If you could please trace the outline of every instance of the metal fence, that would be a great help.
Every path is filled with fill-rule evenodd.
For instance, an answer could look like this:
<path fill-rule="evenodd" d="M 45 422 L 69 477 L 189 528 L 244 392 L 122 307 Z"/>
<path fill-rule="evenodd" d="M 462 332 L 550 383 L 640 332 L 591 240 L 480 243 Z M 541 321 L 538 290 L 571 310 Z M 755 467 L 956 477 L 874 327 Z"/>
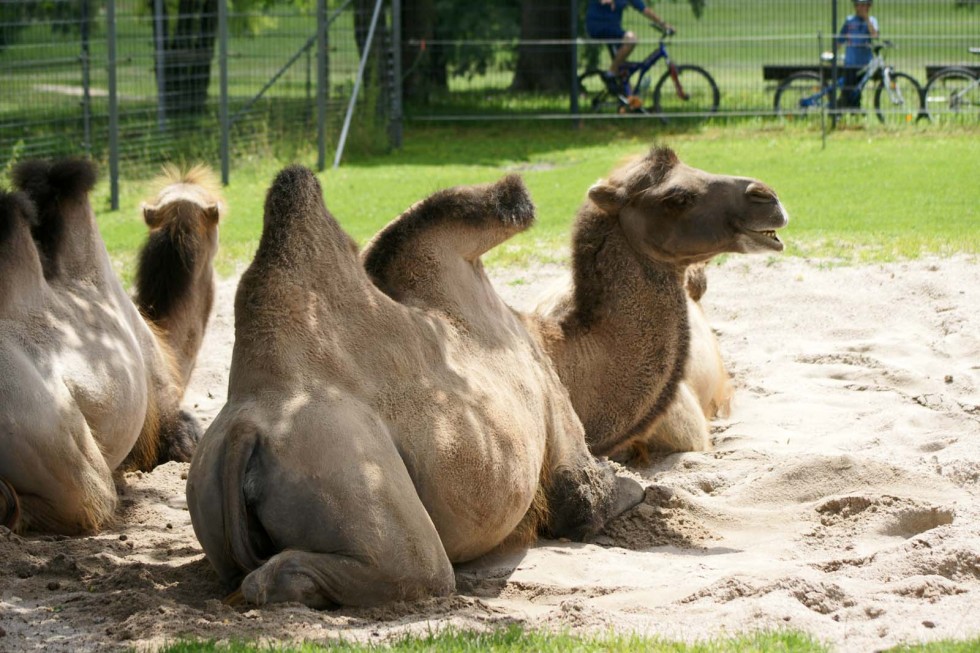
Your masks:
<path fill-rule="evenodd" d="M 318 0 L 311 3 L 271 3 L 254 10 L 237 10 L 226 0 L 175 3 L 169 0 L 0 0 L 0 167 L 27 157 L 85 154 L 107 164 L 113 185 L 113 203 L 117 203 L 120 170 L 130 177 L 154 173 L 160 161 L 204 160 L 221 169 L 227 181 L 231 161 L 244 156 L 304 148 L 316 142 L 321 169 L 333 157 L 342 137 L 350 142 L 387 140 L 385 133 L 392 86 L 390 3 L 373 0 Z M 367 83 L 356 112 L 346 119 L 360 71 Z M 361 66 L 364 52 L 372 54 Z"/>
<path fill-rule="evenodd" d="M 447 120 L 528 117 L 581 118 L 612 117 L 648 119 L 654 116 L 611 101 L 592 106 L 592 96 L 602 88 L 587 81 L 583 89 L 572 81 L 590 68 L 607 68 L 611 60 L 604 41 L 587 38 L 585 19 L 587 0 L 540 0 L 534 3 L 501 1 L 490 7 L 460 8 L 453 18 L 440 15 L 437 21 L 426 20 L 428 5 L 424 0 L 404 0 L 406 19 L 403 23 L 403 63 L 406 71 L 405 114 L 411 120 Z M 742 0 L 706 2 L 679 0 L 672 2 L 660 1 L 650 6 L 676 29 L 676 35 L 666 40 L 666 48 L 674 64 L 699 66 L 709 73 L 719 92 L 718 113 L 727 116 L 774 116 L 774 93 L 780 82 L 791 72 L 805 70 L 820 72 L 822 51 L 837 51 L 839 63 L 844 50 L 832 38 L 854 8 L 849 0 Z M 879 23 L 881 35 L 895 46 L 882 51 L 887 63 L 910 76 L 923 88 L 935 72 L 946 65 L 961 64 L 980 72 L 980 56 L 971 55 L 967 48 L 980 46 L 980 3 L 976 0 L 876 0 L 871 11 Z M 623 24 L 639 41 L 629 60 L 639 62 L 658 48 L 661 36 L 645 17 L 621 0 L 615 1 L 626 5 Z M 637 101 L 644 109 L 653 109 L 656 86 L 668 69 L 660 60 L 647 72 L 645 85 L 631 85 Z M 683 112 L 685 103 L 677 102 L 668 80 L 660 90 L 662 110 Z M 697 114 L 704 105 L 687 101 L 687 112 Z M 873 102 L 874 82 L 865 97 Z"/>
<path fill-rule="evenodd" d="M 657 61 L 621 102 L 595 102 L 603 84 L 596 77 L 578 81 L 583 72 L 610 64 L 606 43 L 587 37 L 584 18 L 588 0 L 497 0 L 491 3 L 466 3 L 455 0 L 194 0 L 0 0 L 0 168 L 25 157 L 83 153 L 109 164 L 111 179 L 153 173 L 160 161 L 198 159 L 221 167 L 226 180 L 231 162 L 250 155 L 307 156 L 314 142 L 320 168 L 337 159 L 344 142 L 375 151 L 398 145 L 402 120 L 575 119 L 670 119 L 775 115 L 774 94 L 789 72 L 811 71 L 811 91 L 833 75 L 840 58 L 821 65 L 821 52 L 840 50 L 832 37 L 852 8 L 850 0 L 676 0 L 652 6 L 678 32 L 664 43 L 691 97 L 702 98 L 713 90 L 690 67 L 706 70 L 717 89 L 717 114 L 695 101 L 679 102 L 664 61 Z M 924 88 L 939 69 L 955 64 L 980 73 L 980 58 L 967 50 L 980 45 L 980 0 L 876 0 L 872 9 L 882 35 L 896 46 L 884 52 L 888 62 Z M 640 13 L 626 6 L 623 23 L 639 40 L 630 60 L 637 63 L 660 46 L 660 38 Z M 934 117 L 948 109 L 948 88 L 940 86 L 925 102 Z M 876 80 L 862 100 L 870 104 Z M 977 122 L 977 100 L 968 119 Z"/>

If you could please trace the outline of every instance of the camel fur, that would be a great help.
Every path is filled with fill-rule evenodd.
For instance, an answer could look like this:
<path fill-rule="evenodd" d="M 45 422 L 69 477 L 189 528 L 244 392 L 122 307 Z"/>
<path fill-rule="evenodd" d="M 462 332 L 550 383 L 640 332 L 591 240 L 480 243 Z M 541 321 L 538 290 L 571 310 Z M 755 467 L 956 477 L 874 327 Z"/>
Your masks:
<path fill-rule="evenodd" d="M 728 408 L 732 386 L 721 362 L 717 341 L 697 301 L 705 288 L 702 265 L 720 253 L 772 253 L 784 249 L 775 232 L 789 222 L 775 192 L 759 180 L 712 174 L 687 166 L 669 148 L 654 148 L 646 155 L 630 161 L 593 186 L 578 213 L 572 237 L 572 281 L 563 292 L 541 305 L 528 320 L 550 355 L 584 425 L 592 453 L 622 458 L 639 449 L 665 452 L 705 450 L 710 446 L 707 419 Z"/>
<path fill-rule="evenodd" d="M 211 264 L 217 245 L 218 209 L 214 190 L 202 190 L 206 175 L 202 168 L 185 177 L 168 177 L 168 198 L 145 213 L 150 232 L 139 261 L 137 301 L 130 300 L 112 268 L 88 198 L 97 176 L 91 162 L 70 159 L 53 162 L 29 161 L 18 165 L 11 175 L 20 192 L 0 194 L 0 407 L 0 523 L 14 529 L 69 534 L 97 531 L 111 519 L 117 500 L 115 483 L 124 469 L 148 469 L 167 460 L 188 461 L 201 430 L 194 419 L 179 406 L 209 314 L 213 282 Z"/>
<path fill-rule="evenodd" d="M 203 437 L 190 468 L 186 491 L 193 527 L 209 560 L 232 593 L 231 601 L 258 605 L 292 600 L 314 607 L 376 604 L 453 592 L 453 563 L 471 560 L 501 546 L 526 544 L 539 531 L 555 536 L 582 538 L 642 498 L 640 486 L 590 457 L 580 423 L 547 356 L 493 289 L 478 257 L 532 223 L 534 209 L 519 178 L 509 177 L 495 185 L 444 190 L 414 206 L 379 233 L 366 250 L 363 268 L 356 245 L 325 207 L 319 183 L 311 171 L 295 165 L 280 172 L 267 193 L 262 237 L 254 259 L 238 285 L 235 308 L 236 331 L 227 402 Z M 395 301 L 380 291 L 371 278 L 381 286 L 396 281 L 402 289 Z M 392 259 L 415 261 L 411 267 L 387 267 Z"/>

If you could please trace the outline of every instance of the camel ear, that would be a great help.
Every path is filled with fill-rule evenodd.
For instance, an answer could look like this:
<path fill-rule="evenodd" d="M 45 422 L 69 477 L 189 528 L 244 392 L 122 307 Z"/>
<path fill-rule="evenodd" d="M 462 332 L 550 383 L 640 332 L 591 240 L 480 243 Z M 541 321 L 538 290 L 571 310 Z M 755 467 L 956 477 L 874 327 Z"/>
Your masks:
<path fill-rule="evenodd" d="M 158 227 L 160 223 L 160 218 L 156 207 L 143 204 L 142 207 L 143 218 L 148 227 L 152 229 Z"/>
<path fill-rule="evenodd" d="M 588 196 L 599 208 L 608 213 L 613 214 L 617 214 L 626 202 L 626 193 L 622 188 L 611 185 L 607 183 L 599 182 L 594 185 L 589 189 Z"/>
<path fill-rule="evenodd" d="M 220 210 L 218 204 L 213 204 L 205 208 L 204 213 L 210 227 L 218 224 L 220 217 Z"/>

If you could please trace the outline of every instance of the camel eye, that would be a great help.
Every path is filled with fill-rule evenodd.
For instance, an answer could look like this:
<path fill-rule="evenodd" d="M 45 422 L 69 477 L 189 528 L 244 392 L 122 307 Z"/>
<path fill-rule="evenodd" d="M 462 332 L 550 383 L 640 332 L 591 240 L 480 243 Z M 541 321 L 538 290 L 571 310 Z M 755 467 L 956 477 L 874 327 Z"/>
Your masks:
<path fill-rule="evenodd" d="M 682 210 L 690 206 L 693 202 L 695 198 L 695 194 L 689 190 L 681 188 L 669 188 L 661 196 L 661 202 L 668 208 L 675 210 Z"/>

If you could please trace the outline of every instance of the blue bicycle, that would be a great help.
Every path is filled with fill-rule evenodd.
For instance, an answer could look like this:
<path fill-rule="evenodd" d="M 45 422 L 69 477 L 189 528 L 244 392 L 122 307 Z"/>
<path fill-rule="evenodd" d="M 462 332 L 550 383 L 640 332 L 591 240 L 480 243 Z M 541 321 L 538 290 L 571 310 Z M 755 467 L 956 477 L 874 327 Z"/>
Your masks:
<path fill-rule="evenodd" d="M 658 47 L 640 62 L 627 62 L 620 67 L 621 88 L 613 93 L 607 86 L 602 69 L 590 69 L 578 76 L 580 104 L 585 110 L 596 112 L 638 113 L 655 115 L 665 120 L 672 115 L 700 116 L 717 112 L 720 101 L 720 94 L 716 83 L 707 71 L 697 65 L 676 65 L 669 56 L 665 41 L 676 32 L 662 30 L 657 25 L 650 25 L 662 33 Z M 664 59 L 667 69 L 652 88 L 650 70 L 660 59 Z M 613 55 L 615 45 L 609 45 L 610 50 Z"/>

